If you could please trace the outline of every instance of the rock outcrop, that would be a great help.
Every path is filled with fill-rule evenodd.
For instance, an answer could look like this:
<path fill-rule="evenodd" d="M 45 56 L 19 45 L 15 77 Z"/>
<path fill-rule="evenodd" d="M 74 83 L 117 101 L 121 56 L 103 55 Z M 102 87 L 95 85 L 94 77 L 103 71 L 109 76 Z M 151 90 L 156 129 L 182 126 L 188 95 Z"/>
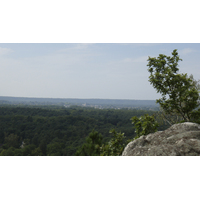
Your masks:
<path fill-rule="evenodd" d="M 164 131 L 159 131 L 145 136 L 141 136 L 141 137 L 129 143 L 125 148 L 122 154 L 122 156 L 199 156 L 200 154 L 200 124 L 193 123 L 189 122 L 184 122 L 186 123 L 175 124 L 173 125 L 169 128 Z"/>

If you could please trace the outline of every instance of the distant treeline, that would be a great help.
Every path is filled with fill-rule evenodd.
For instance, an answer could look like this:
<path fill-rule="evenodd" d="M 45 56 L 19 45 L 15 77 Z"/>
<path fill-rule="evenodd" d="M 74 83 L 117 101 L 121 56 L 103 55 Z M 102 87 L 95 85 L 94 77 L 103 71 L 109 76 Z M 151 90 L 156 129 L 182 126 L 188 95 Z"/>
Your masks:
<path fill-rule="evenodd" d="M 108 107 L 117 108 L 137 108 L 150 109 L 154 109 L 158 108 L 158 105 L 157 105 L 155 100 L 130 100 L 110 99 L 72 99 L 68 98 L 64 99 L 60 98 L 35 98 L 15 97 L 5 97 L 1 96 L 0 99 L 0 104 L 15 104 L 34 105 L 62 105 L 62 106 L 66 105 L 71 106 L 69 105 L 88 106 L 99 106 L 99 108 L 106 108 L 104 107 L 110 108 Z"/>
<path fill-rule="evenodd" d="M 134 116 L 141 116 L 147 113 L 151 115 L 155 113 L 154 111 L 150 111 L 131 109 L 132 110 L 124 109 L 117 110 L 113 109 L 98 109 L 83 107 L 71 106 L 73 107 L 66 108 L 58 106 L 39 106 L 37 107 L 12 105 L 8 106 L 0 106 L 0 155 L 57 155 L 66 156 L 75 155 L 76 150 L 85 142 L 85 138 L 93 130 L 97 131 L 102 134 L 104 142 L 107 142 L 111 136 L 108 132 L 112 129 L 119 131 L 124 132 L 127 139 L 132 139 L 135 135 L 135 131 L 131 122 L 130 118 Z M 164 125 L 159 127 L 161 131 L 167 127 Z"/>

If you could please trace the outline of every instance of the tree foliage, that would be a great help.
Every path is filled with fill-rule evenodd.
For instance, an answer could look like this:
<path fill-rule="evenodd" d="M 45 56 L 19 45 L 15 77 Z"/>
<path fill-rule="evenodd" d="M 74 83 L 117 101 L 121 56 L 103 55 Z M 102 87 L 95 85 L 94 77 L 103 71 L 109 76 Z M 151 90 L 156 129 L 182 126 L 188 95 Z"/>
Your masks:
<path fill-rule="evenodd" d="M 102 135 L 98 133 L 99 132 L 93 130 L 86 139 L 86 141 L 77 151 L 75 155 L 80 156 L 120 156 L 122 153 L 127 143 L 125 140 L 125 138 L 124 133 L 118 132 L 116 132 L 113 128 L 110 132 L 112 135 L 111 139 L 108 142 L 104 144 L 102 142 Z"/>
<path fill-rule="evenodd" d="M 122 153 L 127 143 L 125 140 L 125 138 L 124 133 L 118 132 L 120 133 L 116 132 L 114 129 L 109 132 L 112 134 L 112 138 L 110 140 L 107 144 L 103 144 L 101 148 L 101 154 L 99 155 L 104 156 L 120 156 Z"/>
<path fill-rule="evenodd" d="M 8 153 L 16 155 L 31 155 L 35 156 L 42 155 L 42 156 L 53 155 L 69 156 L 74 155 L 79 147 L 83 145 L 86 141 L 85 139 L 93 129 L 99 133 L 101 133 L 103 138 L 101 143 L 106 144 L 112 139 L 113 134 L 109 134 L 110 129 L 115 129 L 118 134 L 122 129 L 126 134 L 126 139 L 132 139 L 135 135 L 129 119 L 133 116 L 140 116 L 148 113 L 151 115 L 156 112 L 151 110 L 131 109 L 132 110 L 124 109 L 100 109 L 77 107 L 64 108 L 58 107 L 59 108 L 45 107 L 29 107 L 19 106 L 15 106 L 0 106 L 0 155 L 4 155 L 8 149 L 9 149 Z M 12 149 L 8 148 L 13 147 Z"/>
<path fill-rule="evenodd" d="M 93 130 L 89 135 L 90 136 L 86 137 L 86 141 L 77 151 L 75 155 L 78 156 L 99 156 L 100 154 L 100 148 L 102 144 L 102 135 L 97 132 L 98 131 Z"/>
<path fill-rule="evenodd" d="M 197 84 L 192 77 L 188 77 L 188 74 L 178 73 L 179 71 L 178 65 L 179 61 L 182 61 L 179 56 L 176 48 L 172 53 L 172 57 L 161 54 L 156 58 L 149 57 L 147 66 L 149 67 L 148 70 L 150 72 L 149 81 L 157 91 L 159 93 L 163 96 L 159 99 L 157 101 L 160 105 L 165 115 L 179 115 L 185 121 L 191 121 L 193 114 L 195 110 L 199 105 L 199 93 L 197 88 Z"/>
<path fill-rule="evenodd" d="M 137 134 L 135 138 L 133 139 L 136 139 L 143 135 L 147 135 L 147 134 L 156 132 L 157 131 L 157 127 L 159 126 L 157 121 L 155 120 L 154 116 L 151 116 L 147 114 L 146 114 L 143 116 L 139 117 L 139 118 L 135 116 L 131 118 L 132 122 L 132 124 L 134 124 L 136 134 Z"/>

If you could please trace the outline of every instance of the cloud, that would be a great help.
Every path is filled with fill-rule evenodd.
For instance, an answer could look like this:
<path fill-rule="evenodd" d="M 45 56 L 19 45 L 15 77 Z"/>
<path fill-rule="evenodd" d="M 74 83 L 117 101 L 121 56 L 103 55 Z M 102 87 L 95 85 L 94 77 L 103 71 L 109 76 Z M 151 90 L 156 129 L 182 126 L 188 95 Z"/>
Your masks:
<path fill-rule="evenodd" d="M 13 52 L 13 50 L 8 48 L 4 48 L 0 47 L 0 56 L 5 55 L 6 55 Z"/>
<path fill-rule="evenodd" d="M 125 58 L 123 61 L 126 63 L 134 61 L 130 58 Z"/>
<path fill-rule="evenodd" d="M 147 62 L 148 56 L 143 56 L 139 57 L 133 60 L 135 62 Z"/>
<path fill-rule="evenodd" d="M 135 43 L 136 46 L 141 47 L 151 47 L 159 45 L 161 45 L 161 43 Z"/>
<path fill-rule="evenodd" d="M 90 49 L 88 48 L 95 44 L 96 43 L 76 43 L 78 44 L 74 43 L 72 44 L 70 44 L 67 48 L 61 49 L 57 52 L 62 53 L 74 51 L 85 50 Z"/>
<path fill-rule="evenodd" d="M 190 53 L 196 51 L 193 49 L 189 48 L 185 48 L 179 51 L 180 56 L 182 53 L 182 55 L 186 55 Z"/>
<path fill-rule="evenodd" d="M 152 47 L 157 46 L 163 44 L 161 43 L 116 43 L 123 46 L 127 46 L 130 45 L 128 46 L 138 47 L 136 48 L 141 47 Z"/>
<path fill-rule="evenodd" d="M 95 43 L 79 43 L 81 44 L 77 44 L 72 48 L 77 49 L 85 49 L 89 47 Z"/>
<path fill-rule="evenodd" d="M 125 58 L 123 61 L 123 62 L 128 63 L 133 63 L 138 62 L 136 63 L 140 62 L 138 63 L 147 62 L 148 56 L 140 56 L 142 57 L 132 58 Z"/>

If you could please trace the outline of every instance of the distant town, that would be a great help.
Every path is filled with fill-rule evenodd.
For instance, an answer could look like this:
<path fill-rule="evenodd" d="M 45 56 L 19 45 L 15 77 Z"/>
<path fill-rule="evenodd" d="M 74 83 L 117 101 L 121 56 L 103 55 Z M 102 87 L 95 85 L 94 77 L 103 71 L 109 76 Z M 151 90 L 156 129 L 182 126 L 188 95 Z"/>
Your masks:
<path fill-rule="evenodd" d="M 155 100 L 134 100 L 114 99 L 86 99 L 58 98 L 36 98 L 16 97 L 10 97 L 0 96 L 0 105 L 47 105 L 62 106 L 66 108 L 74 106 L 87 107 L 98 109 L 133 109 L 158 110 L 159 107 Z"/>

